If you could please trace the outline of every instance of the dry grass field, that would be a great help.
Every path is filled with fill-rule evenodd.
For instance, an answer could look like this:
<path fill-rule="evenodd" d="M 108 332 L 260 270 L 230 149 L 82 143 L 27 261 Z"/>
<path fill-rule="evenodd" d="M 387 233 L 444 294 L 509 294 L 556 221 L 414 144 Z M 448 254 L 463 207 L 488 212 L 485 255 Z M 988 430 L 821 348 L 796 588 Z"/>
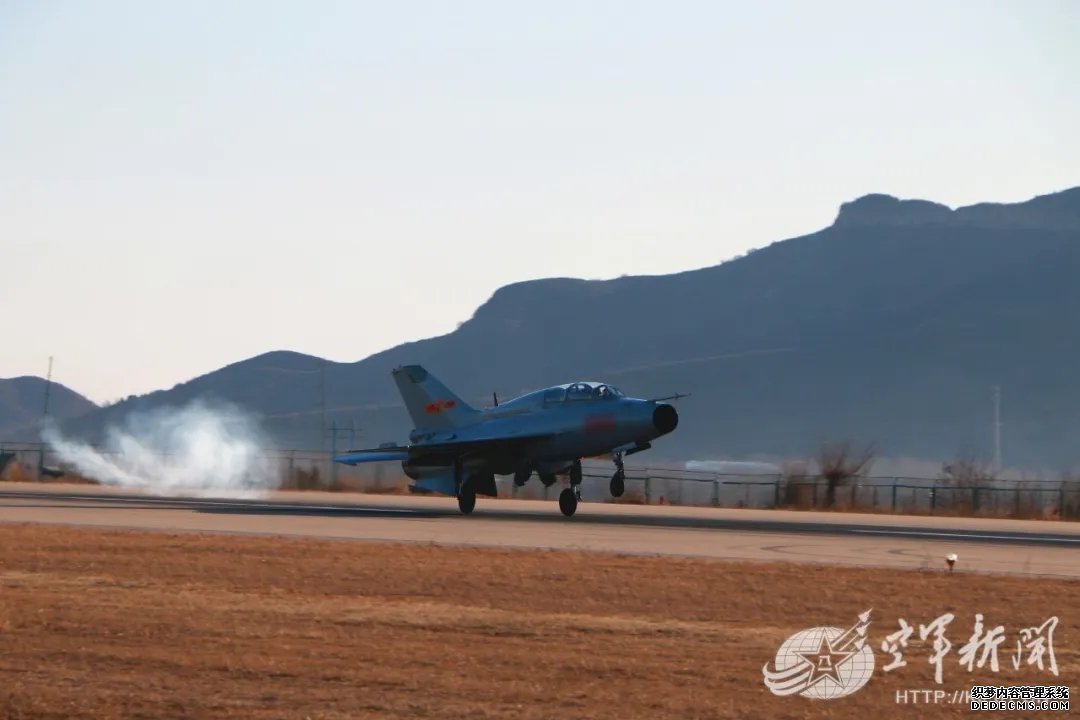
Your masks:
<path fill-rule="evenodd" d="M 947 611 L 955 614 L 943 689 L 967 689 L 974 683 L 1080 685 L 1080 587 L 1075 582 L 941 572 L 912 572 L 537 551 L 518 551 L 223 535 L 148 533 L 7 524 L 0 527 L 0 718 L 505 718 L 908 718 L 969 716 L 967 705 L 898 705 L 896 690 L 935 687 L 927 649 L 915 636 L 907 651 L 908 666 L 884 675 L 885 654 L 877 653 L 878 668 L 868 686 L 851 697 L 830 701 L 774 697 L 762 685 L 762 667 L 790 633 L 816 625 L 849 626 L 861 610 L 874 608 L 870 636 L 875 651 L 902 616 L 915 626 Z M 1061 677 L 1011 667 L 1016 632 L 1054 615 L 1062 620 L 1053 638 Z M 975 612 L 1006 628 L 999 674 L 959 666 L 956 652 L 971 634 Z"/>

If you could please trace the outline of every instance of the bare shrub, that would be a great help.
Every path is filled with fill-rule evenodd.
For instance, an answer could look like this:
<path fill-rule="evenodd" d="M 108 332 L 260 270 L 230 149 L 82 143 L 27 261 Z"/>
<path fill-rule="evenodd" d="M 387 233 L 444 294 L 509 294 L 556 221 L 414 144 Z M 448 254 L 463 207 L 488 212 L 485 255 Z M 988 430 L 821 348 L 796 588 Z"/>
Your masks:
<path fill-rule="evenodd" d="M 868 445 L 861 450 L 854 449 L 849 441 L 822 445 L 818 453 L 818 464 L 820 477 L 825 481 L 826 487 L 825 505 L 830 508 L 835 506 L 837 488 L 848 484 L 854 478 L 864 475 L 871 467 L 876 453 L 873 445 Z"/>
<path fill-rule="evenodd" d="M 1041 519 L 1044 517 L 1040 498 L 1041 493 L 1018 486 L 1015 492 L 1013 509 L 1011 516 L 1018 519 Z"/>
<path fill-rule="evenodd" d="M 319 490 L 323 489 L 323 485 L 320 472 L 318 466 L 312 466 L 309 470 L 301 467 L 294 467 L 290 475 L 282 485 L 282 489 L 293 490 Z"/>
<path fill-rule="evenodd" d="M 941 477 L 962 487 L 970 487 L 983 482 L 996 479 L 996 475 L 987 462 L 971 457 L 961 457 L 949 463 L 943 463 Z"/>
<path fill-rule="evenodd" d="M 1059 511 L 1060 519 L 1080 519 L 1080 470 L 1064 471 L 1061 476 L 1061 489 L 1060 493 L 1061 501 Z"/>
<path fill-rule="evenodd" d="M 0 474 L 0 479 L 11 482 L 31 482 L 35 480 L 33 473 L 29 471 L 25 465 L 17 461 L 14 461 L 9 463 L 2 474 Z"/>
<path fill-rule="evenodd" d="M 15 452 L 0 451 L 0 477 L 2 477 L 5 470 L 9 463 L 15 461 L 17 456 Z"/>
<path fill-rule="evenodd" d="M 939 478 L 951 489 L 952 508 L 962 513 L 979 513 L 985 504 L 980 494 L 980 489 L 989 485 L 996 480 L 996 475 L 987 461 L 971 456 L 962 456 L 950 462 L 943 464 Z"/>
<path fill-rule="evenodd" d="M 784 461 L 781 471 L 779 494 L 781 504 L 790 507 L 808 507 L 812 481 L 808 471 L 808 462 L 802 460 Z"/>

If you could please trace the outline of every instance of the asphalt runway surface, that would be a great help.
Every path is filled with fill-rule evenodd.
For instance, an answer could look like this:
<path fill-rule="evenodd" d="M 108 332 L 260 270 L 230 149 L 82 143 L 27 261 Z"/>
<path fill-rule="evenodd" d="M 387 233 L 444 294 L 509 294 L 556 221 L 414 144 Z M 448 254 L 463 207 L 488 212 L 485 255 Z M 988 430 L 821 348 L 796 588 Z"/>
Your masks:
<path fill-rule="evenodd" d="M 472 516 L 460 516 L 453 498 L 306 492 L 272 492 L 259 497 L 235 498 L 157 496 L 113 488 L 79 485 L 5 483 L 0 488 L 0 523 L 46 523 L 146 530 L 260 534 L 372 541 L 407 542 L 688 556 L 757 561 L 789 561 L 944 571 L 946 554 L 958 554 L 956 570 L 1080 578 L 1080 523 L 840 513 L 583 503 L 573 519 L 562 518 L 554 501 L 499 500 L 480 498 Z"/>

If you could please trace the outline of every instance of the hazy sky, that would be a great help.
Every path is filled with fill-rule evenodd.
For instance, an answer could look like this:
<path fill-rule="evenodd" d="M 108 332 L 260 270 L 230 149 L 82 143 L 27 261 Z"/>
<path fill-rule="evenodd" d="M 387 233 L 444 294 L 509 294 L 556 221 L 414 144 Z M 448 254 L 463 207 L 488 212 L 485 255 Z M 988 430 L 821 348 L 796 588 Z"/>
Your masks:
<path fill-rule="evenodd" d="M 715 264 L 753 247 L 818 229 L 832 222 L 840 203 L 871 191 L 956 204 L 1014 201 L 1080 184 L 1080 2 L 653 2 L 64 2 L 0 0 L 0 377 L 44 373 L 49 354 L 56 357 L 56 379 L 99 401 L 168 386 L 264 351 L 285 348 L 350 362 L 399 342 L 450 332 L 504 283 L 550 276 L 609 278 L 624 274 L 660 274 Z"/>

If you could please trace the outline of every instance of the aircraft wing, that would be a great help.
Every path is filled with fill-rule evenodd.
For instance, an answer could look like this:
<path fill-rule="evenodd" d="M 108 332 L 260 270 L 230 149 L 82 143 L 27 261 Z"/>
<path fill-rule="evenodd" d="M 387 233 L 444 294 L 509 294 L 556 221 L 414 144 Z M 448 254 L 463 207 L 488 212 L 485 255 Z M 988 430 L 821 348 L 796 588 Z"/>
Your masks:
<path fill-rule="evenodd" d="M 336 456 L 332 459 L 336 462 L 348 465 L 356 465 L 369 462 L 398 461 L 408 458 L 409 454 L 409 448 L 396 446 L 383 448 L 359 450 L 350 451 L 341 455 Z"/>
<path fill-rule="evenodd" d="M 415 444 L 407 446 L 393 446 L 351 451 L 333 458 L 335 462 L 351 465 L 355 465 L 363 463 L 423 458 L 435 459 L 451 463 L 460 455 L 477 453 L 506 451 L 517 447 L 526 442 L 552 437 L 554 433 L 535 433 L 515 435 L 495 435 L 488 437 L 443 440 L 436 442 Z"/>
<path fill-rule="evenodd" d="M 488 447 L 496 448 L 516 445 L 525 442 L 552 437 L 554 433 L 545 432 L 541 433 L 508 434 L 471 437 L 459 439 L 453 438 L 431 442 L 415 444 L 410 446 L 411 451 L 422 451 L 451 452 L 459 449 L 463 451 L 473 451 Z"/>

